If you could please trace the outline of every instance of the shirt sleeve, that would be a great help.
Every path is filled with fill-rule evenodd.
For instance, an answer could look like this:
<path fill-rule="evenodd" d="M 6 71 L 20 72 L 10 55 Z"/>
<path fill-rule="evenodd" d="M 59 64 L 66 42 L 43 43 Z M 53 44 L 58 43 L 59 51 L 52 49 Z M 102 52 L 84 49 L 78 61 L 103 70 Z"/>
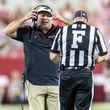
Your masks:
<path fill-rule="evenodd" d="M 26 26 L 18 28 L 17 33 L 17 37 L 16 38 L 12 38 L 14 39 L 22 42 L 26 39 L 29 39 L 31 30 L 31 27 L 29 26 Z"/>
<path fill-rule="evenodd" d="M 102 56 L 107 54 L 107 49 L 102 35 L 100 31 L 98 30 L 100 29 L 96 29 L 96 49 L 99 55 Z"/>
<path fill-rule="evenodd" d="M 61 29 L 59 29 L 56 35 L 51 48 L 51 52 L 55 53 L 59 53 L 60 49 L 60 39 L 61 33 Z"/>

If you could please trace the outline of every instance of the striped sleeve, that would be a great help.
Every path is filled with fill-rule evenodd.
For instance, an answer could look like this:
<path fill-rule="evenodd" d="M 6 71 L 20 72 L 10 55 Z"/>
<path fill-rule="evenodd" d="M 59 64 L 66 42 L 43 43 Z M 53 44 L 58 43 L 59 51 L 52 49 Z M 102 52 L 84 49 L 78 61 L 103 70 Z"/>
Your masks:
<path fill-rule="evenodd" d="M 60 49 L 60 46 L 59 41 L 61 33 L 61 29 L 59 29 L 56 35 L 51 48 L 51 52 L 55 53 L 59 53 Z"/>
<path fill-rule="evenodd" d="M 97 51 L 100 56 L 107 54 L 107 50 L 103 37 L 101 33 L 97 28 L 96 31 L 96 47 Z"/>

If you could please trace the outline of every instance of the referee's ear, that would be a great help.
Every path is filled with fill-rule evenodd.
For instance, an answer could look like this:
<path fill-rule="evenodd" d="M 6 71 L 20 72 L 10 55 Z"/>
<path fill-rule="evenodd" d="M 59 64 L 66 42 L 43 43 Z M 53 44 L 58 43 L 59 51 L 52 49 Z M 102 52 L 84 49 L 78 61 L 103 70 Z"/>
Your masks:
<path fill-rule="evenodd" d="M 57 64 L 59 63 L 60 58 L 58 53 L 56 53 L 50 52 L 50 55 L 49 56 L 51 61 L 52 61 Z"/>

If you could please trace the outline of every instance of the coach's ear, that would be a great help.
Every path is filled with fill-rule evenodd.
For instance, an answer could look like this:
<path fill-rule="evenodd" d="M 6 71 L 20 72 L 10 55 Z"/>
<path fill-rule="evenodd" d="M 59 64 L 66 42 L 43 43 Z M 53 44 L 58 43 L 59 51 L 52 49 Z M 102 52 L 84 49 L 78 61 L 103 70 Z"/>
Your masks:
<path fill-rule="evenodd" d="M 50 61 L 51 59 L 54 63 L 58 64 L 60 59 L 59 54 L 57 53 L 50 52 Z"/>

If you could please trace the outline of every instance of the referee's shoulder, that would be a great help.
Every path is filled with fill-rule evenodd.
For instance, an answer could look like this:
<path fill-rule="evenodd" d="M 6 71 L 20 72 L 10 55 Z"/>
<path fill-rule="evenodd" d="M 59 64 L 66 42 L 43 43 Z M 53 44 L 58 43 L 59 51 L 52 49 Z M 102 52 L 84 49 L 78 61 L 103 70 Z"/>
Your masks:
<path fill-rule="evenodd" d="M 60 27 L 59 31 L 61 31 L 61 32 L 65 30 L 67 30 L 70 25 L 65 25 L 61 27 Z"/>
<path fill-rule="evenodd" d="M 66 25 L 61 28 L 66 28 L 70 26 L 71 25 Z"/>
<path fill-rule="evenodd" d="M 91 24 L 87 24 L 88 27 L 91 27 L 96 29 L 97 31 L 98 29 L 98 27 L 94 25 Z"/>

